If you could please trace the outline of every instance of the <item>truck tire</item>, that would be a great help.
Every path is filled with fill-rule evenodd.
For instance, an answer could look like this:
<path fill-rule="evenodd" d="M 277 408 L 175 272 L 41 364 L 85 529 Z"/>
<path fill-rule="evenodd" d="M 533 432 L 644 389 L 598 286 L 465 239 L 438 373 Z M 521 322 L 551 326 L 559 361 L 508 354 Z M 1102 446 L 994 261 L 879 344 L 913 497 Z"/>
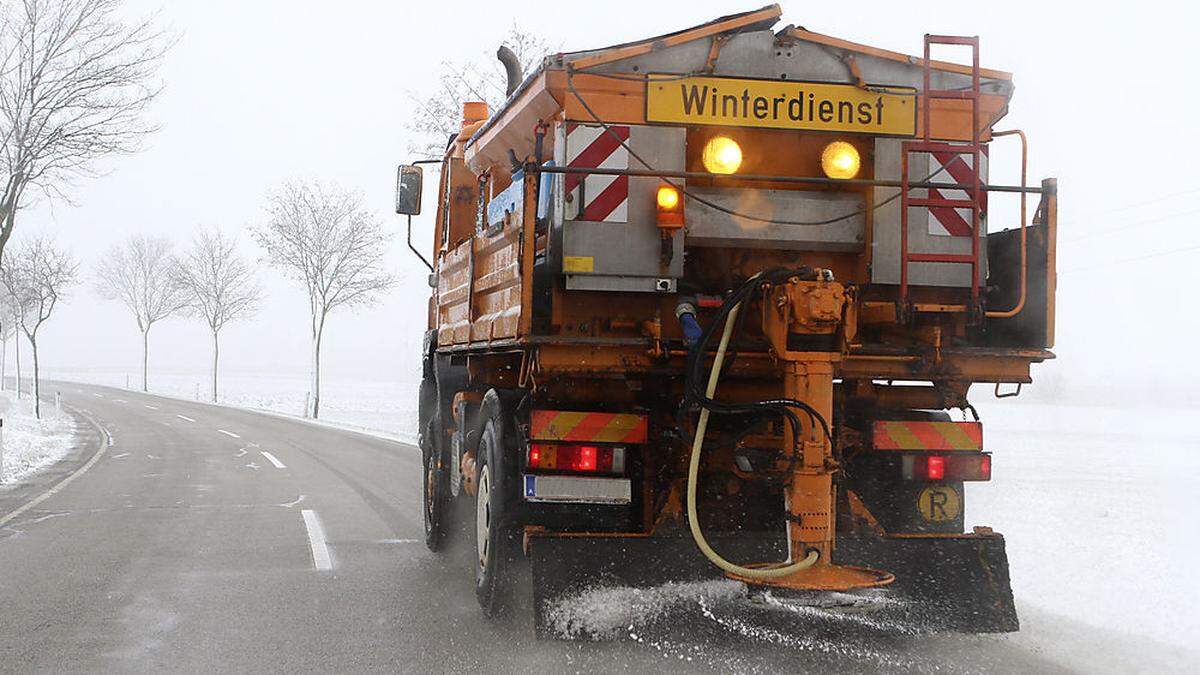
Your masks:
<path fill-rule="evenodd" d="M 475 575 L 477 599 L 485 616 L 490 618 L 503 615 L 508 608 L 515 583 L 513 572 L 517 548 L 511 500 L 514 484 L 507 449 L 511 441 L 511 426 L 507 424 L 504 408 L 496 392 L 490 389 L 484 397 L 480 412 L 483 417 L 483 425 L 477 453 L 476 468 L 475 526 L 476 540 Z"/>
<path fill-rule="evenodd" d="M 422 426 L 419 438 L 422 460 L 422 504 L 425 544 L 430 551 L 438 552 L 442 547 L 447 507 L 447 473 L 445 469 L 446 458 L 444 433 L 441 422 L 441 415 L 437 401 L 436 386 L 430 379 L 422 380 L 420 395 L 421 401 L 420 422 Z"/>

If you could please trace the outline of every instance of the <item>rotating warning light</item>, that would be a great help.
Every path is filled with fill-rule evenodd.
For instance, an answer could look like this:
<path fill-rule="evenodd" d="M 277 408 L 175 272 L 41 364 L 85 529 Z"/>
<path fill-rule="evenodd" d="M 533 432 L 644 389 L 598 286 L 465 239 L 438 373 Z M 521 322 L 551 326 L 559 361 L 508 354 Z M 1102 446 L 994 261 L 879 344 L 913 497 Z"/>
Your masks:
<path fill-rule="evenodd" d="M 678 190 L 674 187 L 669 185 L 663 185 L 658 188 L 656 198 L 658 209 L 668 211 L 673 210 L 679 205 L 680 197 Z"/>
<path fill-rule="evenodd" d="M 861 166 L 861 159 L 858 151 L 853 145 L 844 141 L 834 141 L 825 147 L 821 155 L 821 167 L 826 176 L 833 179 L 853 179 L 858 173 Z"/>
<path fill-rule="evenodd" d="M 706 143 L 702 155 L 702 162 L 706 170 L 715 174 L 732 174 L 738 171 L 742 163 L 743 157 L 742 150 L 737 142 L 727 136 L 715 136 Z"/>

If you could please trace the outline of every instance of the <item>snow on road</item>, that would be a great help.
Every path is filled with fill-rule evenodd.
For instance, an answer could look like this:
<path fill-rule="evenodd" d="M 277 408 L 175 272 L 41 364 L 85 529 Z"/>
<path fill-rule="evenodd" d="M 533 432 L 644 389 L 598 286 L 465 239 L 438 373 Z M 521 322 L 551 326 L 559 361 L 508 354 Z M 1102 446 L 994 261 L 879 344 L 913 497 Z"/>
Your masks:
<path fill-rule="evenodd" d="M 2 465 L 0 469 L 0 485 L 11 485 L 52 464 L 65 456 L 75 443 L 75 423 L 69 414 L 57 412 L 54 407 L 43 402 L 41 421 L 34 417 L 33 400 L 27 396 L 17 401 L 14 392 L 4 391 L 0 393 L 0 415 L 3 419 L 2 437 L 3 443 Z"/>

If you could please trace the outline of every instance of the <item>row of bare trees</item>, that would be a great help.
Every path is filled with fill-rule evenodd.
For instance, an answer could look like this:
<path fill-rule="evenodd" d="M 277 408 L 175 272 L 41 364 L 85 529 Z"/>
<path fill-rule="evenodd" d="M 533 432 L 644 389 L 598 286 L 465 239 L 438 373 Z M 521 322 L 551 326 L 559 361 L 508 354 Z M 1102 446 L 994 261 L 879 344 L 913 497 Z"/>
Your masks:
<path fill-rule="evenodd" d="M 376 215 L 364 207 L 362 195 L 319 182 L 291 181 L 268 196 L 266 223 L 252 232 L 265 254 L 263 259 L 305 289 L 308 302 L 311 343 L 311 397 L 306 415 L 317 417 L 320 411 L 321 347 L 327 320 L 334 309 L 367 304 L 395 281 L 383 264 L 389 238 Z M 221 330 L 231 322 L 252 317 L 261 305 L 263 291 L 255 279 L 255 265 L 238 253 L 236 241 L 214 230 L 198 233 L 183 254 L 175 254 L 169 239 L 139 235 L 111 248 L 96 266 L 97 289 L 103 297 L 120 302 L 134 315 L 142 340 L 142 390 L 148 390 L 149 335 L 153 325 L 173 315 L 197 317 L 206 323 L 212 338 L 210 397 L 215 403 L 218 397 L 218 372 Z"/>
<path fill-rule="evenodd" d="M 78 265 L 73 256 L 61 248 L 50 237 L 38 236 L 25 239 L 6 249 L 0 258 L 0 334 L 5 340 L 12 335 L 23 334 L 30 344 L 33 370 L 33 394 L 35 415 L 40 418 L 40 366 L 38 336 L 42 326 L 51 316 L 77 278 Z M 16 339 L 17 395 L 21 394 L 20 341 Z M 5 373 L 0 362 L 0 381 Z"/>
<path fill-rule="evenodd" d="M 21 333 L 29 341 L 33 357 L 35 410 L 40 417 L 40 403 L 38 334 L 78 275 L 76 259 L 43 234 L 20 239 L 10 248 L 19 214 L 40 198 L 70 200 L 74 179 L 94 173 L 97 162 L 108 157 L 135 152 L 155 127 L 144 118 L 145 111 L 158 94 L 157 71 L 173 40 L 154 26 L 152 20 L 127 21 L 122 0 L 13 0 L 0 3 L 0 340 Z M 18 397 L 20 393 L 20 347 L 17 339 Z M 0 353 L 0 383 L 4 376 L 3 357 Z"/>

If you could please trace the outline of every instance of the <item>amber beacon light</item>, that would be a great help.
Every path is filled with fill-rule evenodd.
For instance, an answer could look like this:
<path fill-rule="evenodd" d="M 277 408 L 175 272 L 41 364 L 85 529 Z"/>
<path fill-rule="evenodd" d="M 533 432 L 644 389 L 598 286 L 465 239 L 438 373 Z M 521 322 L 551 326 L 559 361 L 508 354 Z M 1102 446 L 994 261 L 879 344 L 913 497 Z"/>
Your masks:
<path fill-rule="evenodd" d="M 727 136 L 715 136 L 706 143 L 702 155 L 702 161 L 706 170 L 715 174 L 731 174 L 736 173 L 742 164 L 743 158 L 742 150 L 737 142 Z"/>
<path fill-rule="evenodd" d="M 821 159 L 821 167 L 826 176 L 833 179 L 852 179 L 857 175 L 861 167 L 861 160 L 858 150 L 852 145 L 844 141 L 834 141 L 826 146 L 822 152 Z"/>

